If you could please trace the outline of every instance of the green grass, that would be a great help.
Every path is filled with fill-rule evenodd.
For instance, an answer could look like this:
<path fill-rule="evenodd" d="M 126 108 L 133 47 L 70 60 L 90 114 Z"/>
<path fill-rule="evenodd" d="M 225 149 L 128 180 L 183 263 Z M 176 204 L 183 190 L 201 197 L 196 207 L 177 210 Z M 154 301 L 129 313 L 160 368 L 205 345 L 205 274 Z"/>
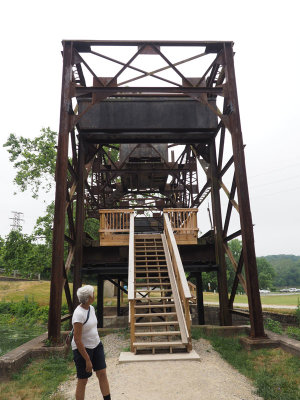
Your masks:
<path fill-rule="evenodd" d="M 48 281 L 0 281 L 0 301 L 15 302 L 19 302 L 27 298 L 36 301 L 40 306 L 44 306 L 49 304 L 50 291 L 50 282 Z M 104 305 L 111 306 L 117 306 L 117 298 L 116 297 L 112 298 L 104 298 Z M 63 292 L 62 304 L 65 305 L 67 304 L 64 291 Z M 127 304 L 128 302 L 127 295 L 124 294 L 124 303 Z M 94 285 L 95 291 L 95 303 L 97 300 L 97 289 Z M 73 287 L 72 283 L 69 283 L 71 293 L 72 293 Z"/>
<path fill-rule="evenodd" d="M 283 329 L 280 322 L 275 320 L 270 319 L 272 318 L 267 318 L 264 324 L 265 328 L 275 333 L 279 334 L 283 334 Z"/>
<path fill-rule="evenodd" d="M 298 302 L 298 299 L 300 299 L 300 295 L 298 294 L 295 294 L 291 295 L 262 295 L 261 297 L 261 301 L 263 305 L 288 305 L 297 306 Z M 218 302 L 219 300 L 218 294 L 208 292 L 204 292 L 204 301 L 211 302 Z M 239 303 L 246 304 L 248 303 L 247 296 L 245 295 L 236 295 L 235 299 L 235 303 Z"/>
<path fill-rule="evenodd" d="M 57 356 L 52 356 L 47 359 L 30 361 L 30 363 L 8 381 L 0 383 L 0 400 L 43 400 L 50 399 L 51 395 L 55 392 L 60 383 L 68 379 L 71 375 L 75 373 L 75 368 L 71 359 L 72 355 L 70 353 L 67 359 Z M 63 400 L 62 396 L 56 394 L 51 399 L 56 400 Z"/>
<path fill-rule="evenodd" d="M 290 326 L 288 326 L 286 330 L 286 334 L 290 337 L 299 341 L 300 341 L 300 327 Z"/>
<path fill-rule="evenodd" d="M 257 394 L 264 398 L 264 400 L 300 400 L 300 359 L 289 354 L 280 349 L 266 349 L 249 352 L 242 348 L 238 337 L 226 338 L 215 335 L 205 336 L 200 329 L 194 327 L 192 330 L 192 337 L 196 339 L 202 337 L 210 341 L 214 349 L 219 352 L 223 359 L 224 359 L 240 372 L 252 380 L 257 389 Z"/>
<path fill-rule="evenodd" d="M 41 305 L 48 305 L 49 301 L 50 285 L 50 281 L 4 281 L 0 283 L 0 300 L 13 301 L 20 301 L 24 299 L 24 297 L 33 298 Z M 267 305 L 292 305 L 297 306 L 300 295 L 298 294 L 294 294 L 292 295 L 274 295 L 270 296 L 262 295 L 261 300 L 262 304 Z M 204 301 L 219 302 L 218 293 L 204 292 Z M 235 298 L 235 303 L 247 304 L 247 295 L 237 295 Z M 105 305 L 116 306 L 117 298 L 105 298 Z M 66 300 L 63 292 L 63 304 L 66 304 Z M 124 303 L 127 303 L 127 296 L 124 294 Z M 72 284 L 70 284 L 70 289 L 72 293 Z M 98 293 L 96 289 L 94 293 Z"/>

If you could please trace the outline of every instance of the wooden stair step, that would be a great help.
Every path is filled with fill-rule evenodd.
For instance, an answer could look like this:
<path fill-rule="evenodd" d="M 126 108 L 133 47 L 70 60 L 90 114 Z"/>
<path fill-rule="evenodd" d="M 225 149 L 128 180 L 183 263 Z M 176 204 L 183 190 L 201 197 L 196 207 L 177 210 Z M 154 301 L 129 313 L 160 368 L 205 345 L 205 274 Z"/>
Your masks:
<path fill-rule="evenodd" d="M 161 261 L 166 258 L 164 254 L 159 255 L 145 254 L 135 254 L 135 260 L 140 261 L 145 260 L 143 259 L 154 262 L 155 261 Z"/>
<path fill-rule="evenodd" d="M 137 242 L 139 243 L 135 243 L 135 247 L 144 248 L 163 248 L 163 245 L 161 244 L 152 244 Z"/>
<path fill-rule="evenodd" d="M 158 253 L 156 252 L 163 253 L 164 255 L 164 251 L 163 249 L 161 250 L 156 249 L 152 250 L 148 249 L 142 250 L 137 250 L 136 248 L 135 253 Z"/>
<path fill-rule="evenodd" d="M 149 304 L 145 305 L 135 305 L 135 308 L 141 309 L 142 308 L 162 308 L 166 307 L 167 308 L 171 308 L 175 307 L 175 304 L 173 303 L 169 304 L 157 304 L 153 305 Z"/>
<path fill-rule="evenodd" d="M 135 285 L 136 287 L 153 286 L 169 286 L 171 285 L 170 282 L 168 283 L 150 282 L 146 283 L 136 283 Z"/>
<path fill-rule="evenodd" d="M 151 265 L 147 264 L 149 265 L 143 264 L 145 265 L 141 264 L 143 265 L 137 265 L 135 266 L 136 270 L 138 268 L 153 268 L 157 269 L 155 268 L 167 267 L 167 265 L 166 264 L 156 265 Z"/>
<path fill-rule="evenodd" d="M 151 271 L 143 270 L 141 271 L 136 271 L 136 274 L 157 274 L 157 275 L 161 273 L 165 274 L 169 271 Z M 148 276 L 146 275 L 142 276 L 146 278 Z M 161 277 L 163 278 L 167 277 L 165 276 Z M 143 278 L 139 276 L 138 278 Z"/>
<path fill-rule="evenodd" d="M 167 312 L 165 313 L 148 313 L 134 314 L 134 316 L 139 318 L 142 317 L 157 317 L 162 316 L 167 317 L 171 316 L 175 316 L 178 314 L 175 312 L 171 312 L 167 313 Z"/>
<path fill-rule="evenodd" d="M 135 297 L 134 300 L 146 300 L 150 301 L 150 300 L 154 301 L 159 300 L 165 300 L 170 299 L 168 300 L 173 300 L 173 297 L 168 297 L 165 296 L 161 297 Z"/>
<path fill-rule="evenodd" d="M 180 347 L 185 345 L 181 342 L 183 341 L 171 341 L 169 342 L 133 342 L 133 346 L 136 347 L 150 347 L 154 348 L 165 347 Z"/>
<path fill-rule="evenodd" d="M 138 322 L 134 324 L 137 327 L 149 327 L 162 326 L 179 325 L 179 322 L 177 321 L 161 321 L 159 322 Z"/>
<path fill-rule="evenodd" d="M 145 279 L 152 279 L 156 280 L 160 279 L 164 280 L 169 277 L 167 276 L 169 275 L 159 276 L 148 276 L 144 275 L 146 276 L 136 276 L 137 281 L 139 279 L 147 280 Z"/>
<path fill-rule="evenodd" d="M 161 331 L 151 332 L 147 331 L 149 332 L 135 332 L 135 336 L 140 336 L 138 337 L 145 336 L 174 336 L 181 335 L 181 332 L 179 331 Z"/>

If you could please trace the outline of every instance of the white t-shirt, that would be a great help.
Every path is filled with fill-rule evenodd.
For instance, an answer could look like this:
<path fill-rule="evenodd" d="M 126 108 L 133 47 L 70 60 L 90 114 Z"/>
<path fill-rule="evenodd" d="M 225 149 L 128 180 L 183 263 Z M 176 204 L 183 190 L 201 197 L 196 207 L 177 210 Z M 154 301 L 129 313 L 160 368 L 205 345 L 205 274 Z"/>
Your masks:
<path fill-rule="evenodd" d="M 97 320 L 94 307 L 90 304 L 90 313 L 88 321 L 84 325 L 87 318 L 88 310 L 84 309 L 80 304 L 75 310 L 73 314 L 72 320 L 72 324 L 78 322 L 83 324 L 82 331 L 82 342 L 85 347 L 91 349 L 95 348 L 100 342 L 100 339 L 98 334 L 97 325 Z M 73 337 L 71 345 L 73 350 L 77 349 L 77 347 Z"/>

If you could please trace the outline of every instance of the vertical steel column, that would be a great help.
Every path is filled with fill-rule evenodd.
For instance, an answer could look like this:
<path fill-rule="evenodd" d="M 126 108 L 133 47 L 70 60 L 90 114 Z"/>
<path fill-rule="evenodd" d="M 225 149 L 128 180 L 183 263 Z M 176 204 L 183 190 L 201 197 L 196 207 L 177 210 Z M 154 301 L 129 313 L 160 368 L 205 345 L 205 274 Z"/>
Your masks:
<path fill-rule="evenodd" d="M 97 295 L 97 312 L 98 326 L 99 328 L 103 328 L 103 323 L 104 303 L 104 280 L 102 276 L 100 275 L 98 275 Z"/>
<path fill-rule="evenodd" d="M 120 298 L 121 291 L 120 287 L 121 283 L 121 281 L 122 280 L 118 279 L 117 295 L 117 316 L 121 316 Z"/>
<path fill-rule="evenodd" d="M 245 161 L 243 141 L 241 127 L 237 92 L 234 65 L 232 44 L 226 43 L 224 47 L 226 81 L 228 104 L 231 106 L 232 112 L 229 117 L 230 129 L 232 138 L 232 142 L 238 198 L 240 213 L 240 218 L 242 237 L 244 262 L 248 295 L 249 308 L 251 328 L 251 336 L 256 338 L 265 336 L 263 322 L 261 302 L 260 298 L 257 268 L 254 241 L 253 228 L 248 188 Z"/>
<path fill-rule="evenodd" d="M 204 309 L 203 294 L 203 288 L 202 273 L 197 273 L 196 277 L 196 281 L 197 301 L 197 306 L 198 320 L 198 324 L 200 325 L 204 325 L 205 323 Z"/>
<path fill-rule="evenodd" d="M 52 262 L 51 279 L 49 316 L 48 323 L 48 338 L 54 343 L 59 342 L 60 338 L 61 314 L 61 304 L 63 284 L 64 241 L 65 219 L 67 180 L 68 148 L 69 125 L 70 121 L 69 109 L 71 105 L 70 92 L 72 77 L 72 44 L 64 42 L 62 82 L 60 120 L 56 166 L 56 183 L 55 206 L 53 233 Z"/>
<path fill-rule="evenodd" d="M 215 240 L 216 261 L 219 266 L 217 277 L 218 277 L 218 285 L 220 309 L 220 325 L 232 325 L 232 320 L 230 312 L 229 314 L 228 301 L 228 294 L 226 269 L 226 263 L 223 243 L 222 220 L 220 197 L 220 192 L 219 194 L 220 187 L 218 181 L 218 171 L 216 158 L 215 139 L 210 144 L 210 163 L 211 183 L 212 205 Z"/>
<path fill-rule="evenodd" d="M 78 178 L 77 188 L 76 207 L 76 214 L 75 229 L 76 233 L 75 242 L 74 263 L 73 276 L 73 304 L 74 308 L 78 305 L 78 301 L 76 293 L 78 288 L 82 285 L 81 273 L 83 253 L 83 243 L 84 221 L 84 181 L 85 177 L 84 173 L 85 167 L 85 155 L 83 139 L 79 136 L 78 163 L 78 168 L 77 172 Z"/>

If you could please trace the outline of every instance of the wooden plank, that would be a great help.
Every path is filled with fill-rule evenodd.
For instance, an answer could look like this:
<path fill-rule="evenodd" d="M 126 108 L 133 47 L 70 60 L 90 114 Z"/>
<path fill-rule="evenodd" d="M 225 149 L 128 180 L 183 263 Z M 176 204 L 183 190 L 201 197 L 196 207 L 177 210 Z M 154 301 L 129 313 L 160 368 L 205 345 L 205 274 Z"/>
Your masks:
<path fill-rule="evenodd" d="M 136 332 L 135 335 L 136 337 L 147 336 L 151 337 L 156 336 L 176 336 L 181 334 L 181 332 L 179 331 L 158 331 L 154 332 L 146 331 L 144 332 Z"/>
<path fill-rule="evenodd" d="M 177 321 L 163 321 L 159 322 L 147 322 L 135 323 L 134 325 L 137 327 L 142 327 L 159 326 L 163 326 L 168 325 L 166 326 L 175 325 L 179 325 L 179 322 Z"/>
<path fill-rule="evenodd" d="M 152 282 L 140 282 L 142 283 L 136 282 L 135 285 L 135 287 L 142 287 L 157 286 L 155 287 L 162 286 L 171 286 L 171 284 L 169 283 Z"/>
<path fill-rule="evenodd" d="M 171 300 L 174 298 L 172 297 L 160 297 L 152 296 L 154 297 L 149 297 L 145 298 L 141 297 L 136 297 L 135 300 L 149 300 L 147 301 L 154 300 L 163 300 L 161 299 L 168 300 L 166 299 Z"/>
<path fill-rule="evenodd" d="M 134 300 L 130 300 L 129 303 L 130 311 L 129 309 L 130 321 L 130 334 L 131 352 L 135 351 L 134 350 L 134 346 L 133 344 L 135 340 L 135 318 L 134 314 L 135 302 Z"/>
<path fill-rule="evenodd" d="M 181 347 L 185 345 L 185 344 L 180 341 L 171 341 L 169 342 L 134 342 L 133 345 L 135 347 L 141 347 L 139 348 L 148 347 L 153 347 L 157 348 L 162 347 L 171 347 L 169 346 L 176 347 Z"/>
<path fill-rule="evenodd" d="M 176 312 L 170 312 L 166 313 L 148 313 L 134 314 L 134 316 L 138 318 L 143 317 L 143 318 L 148 317 L 155 317 L 162 316 L 167 317 L 172 316 L 176 316 Z"/>
<path fill-rule="evenodd" d="M 134 244 L 135 246 L 134 239 L 134 214 L 130 214 L 130 226 L 129 241 L 129 245 L 128 266 L 128 300 L 133 300 L 135 296 L 134 295 L 134 274 L 135 276 L 134 269 L 135 265 L 134 264 Z"/>
<path fill-rule="evenodd" d="M 165 251 L 166 258 L 167 262 L 170 281 L 171 282 L 172 292 L 174 297 L 174 301 L 176 309 L 177 316 L 181 333 L 182 342 L 186 344 L 188 344 L 189 333 L 186 324 L 184 316 L 184 312 L 182 306 L 179 295 L 177 284 L 172 266 L 172 263 L 171 258 L 167 244 L 166 238 L 164 234 L 162 234 L 162 239 Z"/>
<path fill-rule="evenodd" d="M 185 275 L 184 269 L 182 263 L 178 248 L 176 242 L 170 223 L 168 216 L 164 213 L 165 224 L 166 222 L 167 232 L 168 236 L 171 243 L 171 246 L 173 250 L 177 266 L 185 297 L 188 298 L 192 298 L 192 296 L 189 289 Z"/>
<path fill-rule="evenodd" d="M 136 304 L 135 309 L 154 308 L 174 308 L 175 306 L 175 304 L 169 303 L 165 303 L 167 304 L 160 303 L 162 304 L 153 304 L 137 305 Z"/>
<path fill-rule="evenodd" d="M 235 271 L 237 273 L 238 265 L 231 251 L 227 245 L 227 244 L 224 243 L 224 247 L 227 254 L 230 260 Z M 247 294 L 247 287 L 246 282 L 242 274 L 240 273 L 237 274 L 240 282 L 246 294 Z"/>

